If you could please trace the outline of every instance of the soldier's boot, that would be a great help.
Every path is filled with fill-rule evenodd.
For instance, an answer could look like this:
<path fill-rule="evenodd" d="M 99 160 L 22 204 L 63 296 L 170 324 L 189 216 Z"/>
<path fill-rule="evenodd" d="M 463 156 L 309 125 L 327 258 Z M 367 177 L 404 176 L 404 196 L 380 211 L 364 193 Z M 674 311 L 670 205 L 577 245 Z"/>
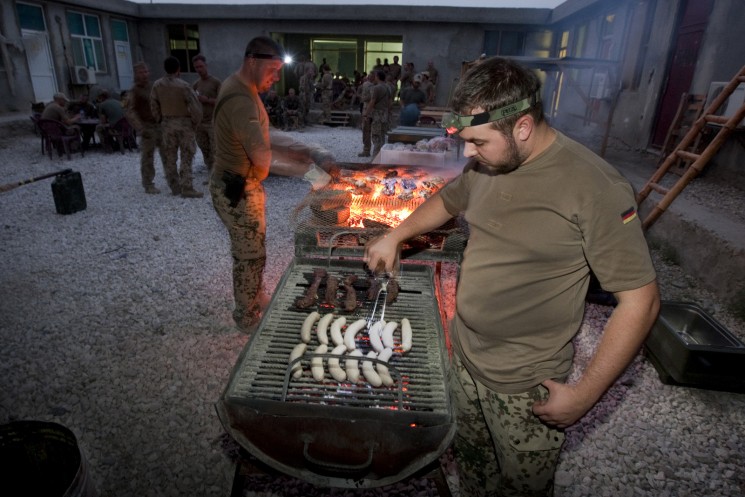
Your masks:
<path fill-rule="evenodd" d="M 181 196 L 185 198 L 202 198 L 204 194 L 201 192 L 197 191 L 192 188 L 183 188 L 181 191 Z"/>
<path fill-rule="evenodd" d="M 147 194 L 159 194 L 160 192 L 160 190 L 158 188 L 151 184 L 152 185 L 145 185 L 144 189 Z"/>

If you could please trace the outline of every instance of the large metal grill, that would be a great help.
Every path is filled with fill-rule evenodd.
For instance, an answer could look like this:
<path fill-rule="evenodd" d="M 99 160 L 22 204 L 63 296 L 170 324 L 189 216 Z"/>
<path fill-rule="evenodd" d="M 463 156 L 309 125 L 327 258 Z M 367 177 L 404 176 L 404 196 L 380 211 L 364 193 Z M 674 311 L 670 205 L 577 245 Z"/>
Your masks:
<path fill-rule="evenodd" d="M 295 227 L 295 256 L 300 257 L 313 257 L 333 255 L 340 257 L 360 257 L 366 241 L 396 226 L 430 196 L 441 188 L 456 171 L 416 166 L 385 166 L 347 163 L 340 165 L 342 169 L 341 181 L 318 191 L 311 191 L 295 211 L 293 220 Z M 406 242 L 402 250 L 403 257 L 409 259 L 460 262 L 467 239 L 467 225 L 462 219 L 455 219 L 437 229 Z"/>
<path fill-rule="evenodd" d="M 323 268 L 335 275 L 355 274 L 359 278 L 355 288 L 361 305 L 350 314 L 335 308 L 335 314 L 347 316 L 347 323 L 368 316 L 373 304 L 366 300 L 366 278 L 361 261 L 296 258 L 283 276 L 261 323 L 242 353 L 218 406 L 218 412 L 225 427 L 243 447 L 260 460 L 280 471 L 322 486 L 349 487 L 374 487 L 398 481 L 433 462 L 448 447 L 454 432 L 454 420 L 445 380 L 447 357 L 432 268 L 424 264 L 403 264 L 398 279 L 400 290 L 397 301 L 387 305 L 385 315 L 387 321 L 409 318 L 413 331 L 413 347 L 406 355 L 395 354 L 387 363 L 396 384 L 389 387 L 373 387 L 367 383 L 336 382 L 328 373 L 328 354 L 323 354 L 325 377 L 320 383 L 311 377 L 309 364 L 319 343 L 315 332 L 301 361 L 305 373 L 298 379 L 291 378 L 289 356 L 300 339 L 300 329 L 307 315 L 318 308 L 297 309 L 295 299 L 304 295 L 312 280 L 314 269 Z M 362 334 L 358 336 L 357 347 L 365 353 L 370 348 Z M 326 289 L 320 287 L 319 298 Z M 332 312 L 327 308 L 320 313 Z"/>

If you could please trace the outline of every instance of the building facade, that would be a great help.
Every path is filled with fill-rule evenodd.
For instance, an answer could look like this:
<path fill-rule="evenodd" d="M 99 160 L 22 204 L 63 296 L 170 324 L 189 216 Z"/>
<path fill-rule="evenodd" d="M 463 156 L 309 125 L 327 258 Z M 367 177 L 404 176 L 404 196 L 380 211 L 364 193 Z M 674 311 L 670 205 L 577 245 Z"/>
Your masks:
<path fill-rule="evenodd" d="M 745 62 L 745 45 L 739 42 L 740 20 L 745 18 L 745 3 L 740 0 L 568 0 L 554 9 L 342 5 L 274 5 L 138 4 L 123 0 L 71 0 L 65 1 L 1 0 L 0 113 L 28 111 L 33 103 L 47 102 L 57 90 L 73 97 L 105 87 L 115 95 L 130 88 L 133 62 L 148 62 L 153 79 L 163 74 L 162 61 L 171 54 L 181 59 L 183 78 L 191 82 L 197 77 L 191 68 L 191 56 L 201 52 L 207 57 L 211 73 L 222 79 L 238 68 L 247 41 L 255 35 L 273 36 L 296 58 L 310 56 L 317 64 L 326 58 L 334 73 L 369 71 L 377 58 L 414 63 L 416 72 L 426 70 L 430 60 L 439 71 L 435 104 L 445 107 L 465 65 L 483 54 L 513 57 L 536 69 L 543 80 L 546 111 L 553 124 L 562 129 L 602 134 L 607 132 L 613 142 L 639 150 L 660 147 L 684 92 L 706 94 L 713 82 L 729 81 Z M 716 160 L 728 163 L 743 155 L 741 142 L 735 140 L 721 151 Z M 286 67 L 279 91 L 296 86 L 298 76 L 291 65 Z"/>

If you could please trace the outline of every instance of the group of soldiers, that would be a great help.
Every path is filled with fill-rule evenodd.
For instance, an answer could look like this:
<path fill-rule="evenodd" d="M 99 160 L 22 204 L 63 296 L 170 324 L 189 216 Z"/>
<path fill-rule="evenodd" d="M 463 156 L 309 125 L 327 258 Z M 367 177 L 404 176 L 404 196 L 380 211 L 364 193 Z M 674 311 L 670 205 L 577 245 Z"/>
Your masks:
<path fill-rule="evenodd" d="M 141 165 L 141 180 L 146 193 L 156 194 L 161 192 L 154 184 L 154 153 L 157 148 L 162 162 L 167 183 L 173 195 L 179 195 L 186 198 L 201 198 L 204 194 L 193 187 L 192 161 L 198 145 L 202 152 L 206 167 L 211 170 L 214 162 L 215 141 L 212 120 L 215 103 L 222 83 L 219 79 L 209 74 L 205 56 L 198 54 L 192 58 L 192 64 L 199 77 L 192 85 L 181 79 L 181 69 L 179 60 L 172 56 L 163 61 L 166 75 L 151 84 L 149 68 L 144 62 L 134 65 L 134 84 L 127 96 L 127 117 L 140 135 Z"/>

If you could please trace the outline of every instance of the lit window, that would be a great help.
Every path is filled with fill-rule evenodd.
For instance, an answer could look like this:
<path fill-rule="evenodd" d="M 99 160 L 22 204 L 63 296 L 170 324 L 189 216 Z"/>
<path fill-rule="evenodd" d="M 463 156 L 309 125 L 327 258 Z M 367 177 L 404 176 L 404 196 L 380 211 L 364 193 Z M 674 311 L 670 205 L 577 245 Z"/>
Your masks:
<path fill-rule="evenodd" d="M 177 24 L 167 25 L 168 33 L 170 55 L 175 57 L 179 60 L 181 72 L 194 72 L 191 61 L 192 57 L 196 55 L 200 52 L 199 33 L 197 25 Z"/>

